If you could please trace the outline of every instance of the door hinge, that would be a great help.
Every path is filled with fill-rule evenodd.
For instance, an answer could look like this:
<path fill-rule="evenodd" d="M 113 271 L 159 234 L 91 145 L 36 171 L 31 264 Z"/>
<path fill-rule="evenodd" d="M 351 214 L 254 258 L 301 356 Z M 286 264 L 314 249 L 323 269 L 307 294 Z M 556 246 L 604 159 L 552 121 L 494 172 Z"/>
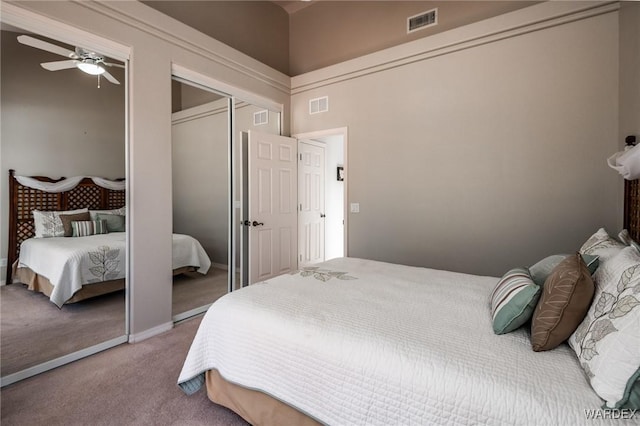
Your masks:
<path fill-rule="evenodd" d="M 299 205 L 299 210 L 302 211 L 302 204 Z"/>
<path fill-rule="evenodd" d="M 300 263 L 302 260 L 302 256 L 300 253 L 299 258 Z"/>
<path fill-rule="evenodd" d="M 302 154 L 299 154 L 299 160 L 302 161 Z"/>

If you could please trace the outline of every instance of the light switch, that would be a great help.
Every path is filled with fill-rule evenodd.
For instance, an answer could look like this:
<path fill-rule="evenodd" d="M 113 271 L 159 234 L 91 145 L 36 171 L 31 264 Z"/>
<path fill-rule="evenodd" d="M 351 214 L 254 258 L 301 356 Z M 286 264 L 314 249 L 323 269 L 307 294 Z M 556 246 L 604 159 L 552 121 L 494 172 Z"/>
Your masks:
<path fill-rule="evenodd" d="M 360 212 L 360 208 L 359 203 L 351 203 L 350 206 L 350 212 L 353 213 L 358 213 Z"/>

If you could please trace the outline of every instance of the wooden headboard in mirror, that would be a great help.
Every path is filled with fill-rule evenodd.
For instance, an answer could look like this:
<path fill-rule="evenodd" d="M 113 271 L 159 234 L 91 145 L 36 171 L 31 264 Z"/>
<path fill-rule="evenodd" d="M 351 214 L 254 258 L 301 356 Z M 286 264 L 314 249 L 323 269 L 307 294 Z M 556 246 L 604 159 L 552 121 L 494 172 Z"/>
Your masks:
<path fill-rule="evenodd" d="M 7 271 L 6 278 L 7 284 L 11 283 L 12 265 L 18 259 L 21 242 L 36 235 L 32 210 L 59 211 L 87 208 L 94 210 L 106 210 L 115 209 L 125 206 L 126 199 L 124 190 L 115 190 L 107 189 L 98 185 L 90 178 L 85 178 L 75 187 L 68 191 L 56 193 L 47 192 L 21 185 L 16 178 L 14 170 L 9 170 L 9 231 Z M 40 176 L 30 176 L 34 179 L 45 182 L 58 182 L 66 178 L 55 179 Z"/>

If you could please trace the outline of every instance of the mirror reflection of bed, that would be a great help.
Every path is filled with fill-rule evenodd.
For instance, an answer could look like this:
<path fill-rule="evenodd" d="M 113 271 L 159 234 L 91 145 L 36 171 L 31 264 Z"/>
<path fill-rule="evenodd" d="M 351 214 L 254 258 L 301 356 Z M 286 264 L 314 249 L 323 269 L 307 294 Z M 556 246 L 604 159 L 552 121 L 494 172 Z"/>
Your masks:
<path fill-rule="evenodd" d="M 1 115 L 2 141 L 0 152 L 2 158 L 0 212 L 2 234 L 0 240 L 4 260 L 9 245 L 9 168 L 14 168 L 20 176 L 47 176 L 57 179 L 63 176 L 97 176 L 112 180 L 125 177 L 125 70 L 119 67 L 126 65 L 113 58 L 105 58 L 107 62 L 119 64 L 107 70 L 120 84 L 115 84 L 102 78 L 98 89 L 98 78 L 74 68 L 51 71 L 39 64 L 64 59 L 58 54 L 20 43 L 17 36 L 24 35 L 72 51 L 77 47 L 2 24 L 1 44 Z M 44 294 L 28 290 L 25 285 L 6 282 L 6 274 L 12 263 L 3 263 L 0 292 L 0 308 L 2 315 L 0 334 L 0 350 L 2 354 L 1 374 L 3 378 L 29 368 L 108 342 L 126 340 L 124 291 L 86 300 L 60 309 Z"/>
<path fill-rule="evenodd" d="M 172 82 L 172 177 L 173 203 L 173 231 L 177 234 L 186 234 L 198 239 L 211 261 L 211 266 L 204 275 L 191 271 L 174 276 L 172 303 L 172 314 L 175 322 L 199 313 L 228 291 L 229 177 L 229 151 L 228 98 L 218 93 L 194 86 L 185 81 L 174 78 Z"/>
<path fill-rule="evenodd" d="M 81 348 L 100 343 L 93 330 L 100 329 L 104 332 L 106 323 L 110 333 L 118 336 L 125 326 L 121 315 L 125 302 L 126 254 L 126 193 L 124 180 L 112 181 L 100 178 L 81 177 L 55 180 L 44 177 L 15 176 L 14 171 L 9 170 L 9 237 L 8 260 L 12 267 L 7 274 L 7 282 L 13 283 L 4 289 L 3 295 L 11 301 L 5 305 L 11 319 L 22 317 L 27 310 L 30 315 L 21 321 L 7 323 L 8 338 L 19 335 L 23 341 L 26 333 L 33 333 L 32 339 L 37 339 L 41 331 L 39 327 L 24 327 L 37 318 L 42 319 L 35 324 L 47 324 L 46 329 L 51 329 L 51 323 L 67 319 L 79 324 L 79 330 L 72 340 L 64 335 L 69 328 L 55 329 L 39 340 L 44 349 L 39 354 L 63 355 L 59 348 L 67 346 Z M 206 278 L 211 268 L 210 260 L 200 243 L 190 235 L 173 234 L 172 266 L 174 275 L 195 274 Z M 19 365 L 25 360 L 18 349 L 21 343 L 15 341 L 8 351 L 8 366 Z M 26 293 L 45 295 L 44 302 Z M 52 311 L 47 302 L 51 302 L 59 311 Z M 7 365 L 3 353 L 3 369 Z M 189 286 L 187 291 L 191 292 L 195 286 Z"/>

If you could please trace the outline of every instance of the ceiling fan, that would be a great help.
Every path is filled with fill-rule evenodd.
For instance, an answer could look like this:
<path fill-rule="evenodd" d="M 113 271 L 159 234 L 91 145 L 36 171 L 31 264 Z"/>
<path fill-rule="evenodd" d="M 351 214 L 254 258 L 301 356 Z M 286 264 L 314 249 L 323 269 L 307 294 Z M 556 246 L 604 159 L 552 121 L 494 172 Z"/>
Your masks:
<path fill-rule="evenodd" d="M 124 65 L 107 62 L 105 62 L 103 56 L 95 52 L 90 51 L 80 47 L 76 47 L 74 52 L 66 48 L 26 35 L 21 35 L 17 37 L 18 42 L 25 45 L 43 50 L 66 57 L 71 59 L 65 60 L 41 63 L 42 67 L 50 71 L 55 71 L 67 69 L 77 68 L 88 74 L 98 76 L 98 87 L 100 87 L 100 76 L 104 76 L 109 82 L 119 85 L 121 83 L 107 71 L 105 67 L 115 67 L 124 68 Z"/>

